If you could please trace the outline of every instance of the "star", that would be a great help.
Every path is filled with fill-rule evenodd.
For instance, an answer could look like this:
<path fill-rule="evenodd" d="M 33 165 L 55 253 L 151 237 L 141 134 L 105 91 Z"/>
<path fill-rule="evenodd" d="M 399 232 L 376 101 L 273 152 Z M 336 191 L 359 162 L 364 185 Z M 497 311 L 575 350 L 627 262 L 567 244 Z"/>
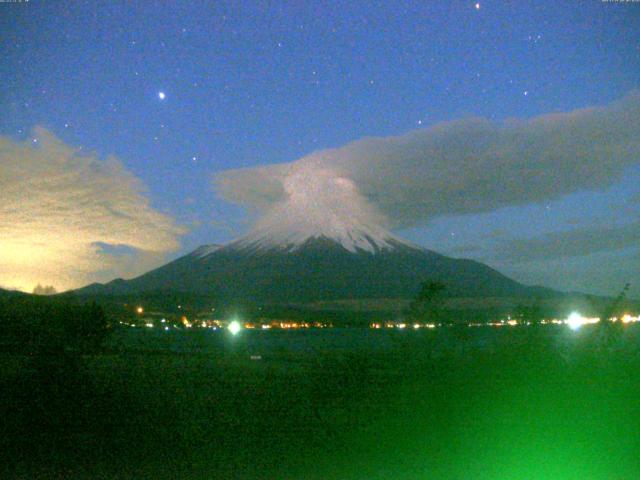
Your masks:
<path fill-rule="evenodd" d="M 475 9 L 478 10 L 480 9 L 480 3 L 478 2 L 479 3 L 475 3 Z"/>
<path fill-rule="evenodd" d="M 165 93 L 161 91 L 158 94 L 158 96 L 160 100 L 164 100 L 166 97 Z"/>

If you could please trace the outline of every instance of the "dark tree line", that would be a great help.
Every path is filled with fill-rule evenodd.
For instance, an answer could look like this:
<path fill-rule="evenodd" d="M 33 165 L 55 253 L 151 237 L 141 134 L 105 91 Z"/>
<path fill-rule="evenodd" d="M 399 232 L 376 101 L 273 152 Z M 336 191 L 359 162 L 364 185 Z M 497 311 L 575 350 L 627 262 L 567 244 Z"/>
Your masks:
<path fill-rule="evenodd" d="M 69 299 L 60 299 L 26 296 L 0 298 L 0 343 L 13 350 L 35 352 L 68 350 L 85 352 L 97 349 L 105 339 L 109 329 L 109 323 L 102 307 L 94 303 L 82 304 Z"/>

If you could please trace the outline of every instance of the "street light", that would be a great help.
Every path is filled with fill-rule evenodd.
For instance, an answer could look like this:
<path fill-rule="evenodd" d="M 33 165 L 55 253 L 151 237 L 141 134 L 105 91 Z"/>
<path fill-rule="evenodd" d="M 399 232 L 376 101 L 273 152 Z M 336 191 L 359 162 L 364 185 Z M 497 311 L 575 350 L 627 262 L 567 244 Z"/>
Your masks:
<path fill-rule="evenodd" d="M 234 320 L 228 325 L 228 329 L 231 334 L 233 335 L 237 335 L 240 331 L 242 328 L 241 324 L 238 321 Z"/>

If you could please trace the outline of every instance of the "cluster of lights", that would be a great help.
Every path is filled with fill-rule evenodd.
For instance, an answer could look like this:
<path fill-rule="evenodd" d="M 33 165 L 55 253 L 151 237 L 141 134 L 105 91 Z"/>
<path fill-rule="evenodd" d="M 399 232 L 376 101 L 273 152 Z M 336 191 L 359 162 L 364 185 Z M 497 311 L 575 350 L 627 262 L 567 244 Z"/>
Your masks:
<path fill-rule="evenodd" d="M 216 330 L 225 326 L 231 334 L 236 335 L 243 329 L 257 329 L 268 330 L 273 328 L 280 329 L 329 328 L 333 325 L 320 322 L 308 323 L 309 322 L 274 321 L 270 323 L 257 323 L 248 322 L 242 323 L 238 320 L 233 320 L 228 323 L 217 320 L 200 320 L 196 322 L 189 321 L 186 316 L 182 316 L 178 325 L 170 325 L 177 329 L 180 325 L 186 328 L 198 327 Z M 594 317 L 585 317 L 577 312 L 573 312 L 565 319 L 542 319 L 539 323 L 545 325 L 549 324 L 566 325 L 573 330 L 577 330 L 584 325 L 599 323 L 600 318 Z M 412 328 L 416 330 L 424 328 L 433 329 L 439 325 L 432 323 L 416 323 L 410 324 L 403 322 L 378 322 L 370 323 L 370 329 L 401 329 Z M 531 322 L 520 322 L 510 317 L 498 321 L 479 323 L 467 323 L 468 327 L 484 327 L 488 326 L 495 327 L 525 325 L 531 325 Z M 626 324 L 640 322 L 640 316 L 634 316 L 630 314 L 625 314 L 619 318 L 615 317 L 609 319 L 613 322 L 619 322 Z M 165 331 L 171 330 L 165 317 L 160 320 Z M 143 314 L 145 309 L 141 306 L 137 306 L 134 311 L 139 315 Z M 134 327 L 142 325 L 120 321 L 121 325 Z M 147 321 L 143 325 L 148 328 L 154 328 L 154 322 Z"/>
<path fill-rule="evenodd" d="M 320 329 L 325 328 L 329 328 L 333 325 L 327 323 L 319 322 L 315 322 L 311 323 L 307 322 L 293 322 L 287 321 L 279 322 L 275 321 L 268 324 L 261 324 L 259 327 L 254 324 L 250 323 L 245 323 L 245 328 L 260 328 L 265 330 L 272 329 L 305 329 L 316 328 Z"/>
<path fill-rule="evenodd" d="M 370 324 L 370 329 L 380 329 L 384 328 L 389 329 L 405 329 L 409 326 L 415 330 L 421 329 L 422 328 L 426 328 L 431 329 L 436 328 L 436 324 L 432 323 L 420 324 L 422 323 L 415 323 L 410 325 L 406 323 L 402 322 L 398 323 L 390 322 L 383 323 L 375 322 Z"/>
<path fill-rule="evenodd" d="M 257 329 L 267 330 L 274 329 L 299 329 L 322 328 L 327 328 L 332 326 L 326 323 L 318 322 L 311 323 L 307 322 L 297 322 L 283 321 L 279 322 L 275 321 L 270 323 L 258 323 L 250 322 L 240 323 L 241 327 L 248 330 Z"/>
<path fill-rule="evenodd" d="M 307 322 L 277 321 L 266 323 L 242 322 L 236 319 L 229 322 L 220 320 L 201 319 L 191 320 L 187 317 L 183 315 L 180 319 L 173 323 L 164 318 L 160 319 L 160 323 L 165 325 L 158 325 L 168 331 L 169 326 L 179 329 L 182 328 L 190 329 L 194 328 L 201 329 L 209 329 L 216 330 L 225 328 L 230 331 L 236 330 L 236 323 L 242 329 L 260 329 L 264 330 L 277 329 L 299 329 L 322 328 L 331 328 L 332 324 L 320 322 L 315 322 L 311 323 Z M 149 318 L 142 317 L 143 323 L 129 323 L 121 320 L 119 324 L 133 327 L 138 326 L 145 326 L 152 329 L 155 325 Z M 140 315 L 144 312 L 143 307 L 138 307 L 134 310 Z"/>
<path fill-rule="evenodd" d="M 624 324 L 640 322 L 640 315 L 636 316 L 633 316 L 629 314 L 624 314 L 619 320 Z M 617 321 L 619 319 L 615 318 L 614 317 L 613 321 Z"/>
<path fill-rule="evenodd" d="M 566 319 L 542 319 L 539 323 L 543 325 L 566 325 L 573 330 L 577 330 L 584 325 L 595 324 L 599 322 L 601 318 L 595 317 L 585 317 L 576 312 L 572 312 Z M 410 325 L 403 322 L 388 322 L 384 323 L 374 322 L 370 324 L 370 329 L 404 329 L 410 326 L 414 329 L 426 328 L 433 329 L 439 325 L 433 323 L 421 324 L 417 323 Z M 530 321 L 522 322 L 510 318 L 498 321 L 477 323 L 468 323 L 467 327 L 497 327 L 525 325 L 531 325 Z M 634 316 L 629 314 L 625 314 L 619 318 L 615 317 L 611 318 L 612 323 L 619 321 L 624 324 L 640 322 L 640 316 Z"/>
<path fill-rule="evenodd" d="M 589 324 L 594 324 L 599 322 L 601 318 L 593 317 L 582 317 L 578 312 L 574 312 L 563 322 L 573 330 L 578 330 L 581 326 Z M 629 314 L 625 314 L 619 318 L 615 317 L 609 319 L 613 322 L 620 322 L 626 324 L 640 322 L 640 316 L 634 316 Z"/>

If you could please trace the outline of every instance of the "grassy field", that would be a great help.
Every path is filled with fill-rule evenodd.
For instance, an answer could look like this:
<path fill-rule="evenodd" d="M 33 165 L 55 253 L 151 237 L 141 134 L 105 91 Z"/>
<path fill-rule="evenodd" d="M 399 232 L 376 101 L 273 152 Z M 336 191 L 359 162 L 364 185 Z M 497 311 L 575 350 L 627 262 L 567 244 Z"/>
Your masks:
<path fill-rule="evenodd" d="M 237 337 L 199 333 L 186 338 L 145 331 L 116 334 L 103 354 L 83 357 L 53 355 L 25 356 L 3 354 L 0 367 L 2 478 L 309 479 L 640 479 L 640 328 L 634 325 L 609 338 L 592 326 L 573 332 L 565 327 L 461 328 L 398 332 L 336 329 L 326 332 L 244 332 Z"/>

